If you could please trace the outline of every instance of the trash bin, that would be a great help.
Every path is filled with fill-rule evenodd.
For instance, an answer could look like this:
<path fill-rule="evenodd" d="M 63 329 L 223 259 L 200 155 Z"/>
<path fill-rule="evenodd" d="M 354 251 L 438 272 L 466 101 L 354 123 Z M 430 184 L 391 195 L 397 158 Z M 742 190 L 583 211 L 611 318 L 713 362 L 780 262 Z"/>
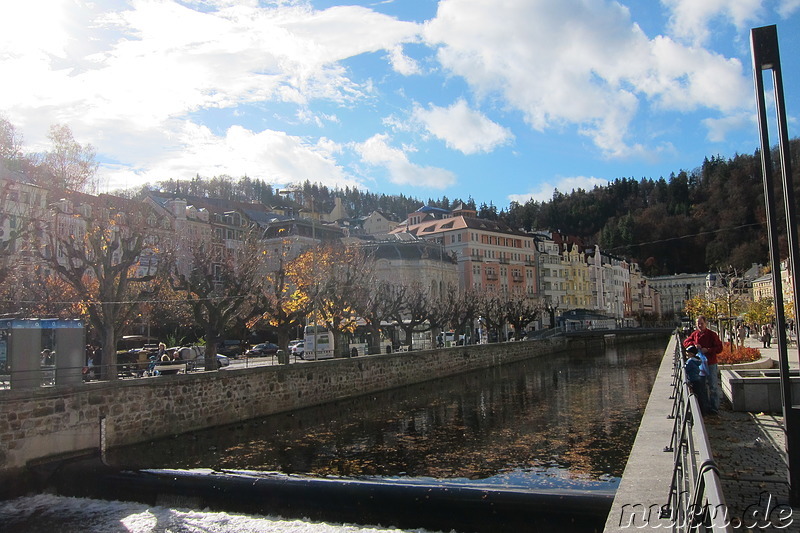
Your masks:
<path fill-rule="evenodd" d="M 277 359 L 279 364 L 289 364 L 289 358 L 287 353 L 283 350 L 278 350 L 276 353 Z"/>

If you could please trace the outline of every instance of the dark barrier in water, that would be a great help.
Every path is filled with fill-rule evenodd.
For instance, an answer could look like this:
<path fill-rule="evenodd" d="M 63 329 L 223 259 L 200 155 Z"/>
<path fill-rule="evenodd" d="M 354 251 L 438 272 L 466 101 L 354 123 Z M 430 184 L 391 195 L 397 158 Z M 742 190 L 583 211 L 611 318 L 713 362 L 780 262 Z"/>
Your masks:
<path fill-rule="evenodd" d="M 448 531 L 488 533 L 515 531 L 591 532 L 602 530 L 613 499 L 613 493 L 565 490 L 541 491 L 502 490 L 433 484 L 401 484 L 327 478 L 323 479 L 265 473 L 164 470 L 125 471 L 109 468 L 96 459 L 64 463 L 49 476 L 48 486 L 62 495 L 136 501 L 148 504 L 264 515 L 277 515 L 287 518 L 306 518 L 315 520 Z"/>

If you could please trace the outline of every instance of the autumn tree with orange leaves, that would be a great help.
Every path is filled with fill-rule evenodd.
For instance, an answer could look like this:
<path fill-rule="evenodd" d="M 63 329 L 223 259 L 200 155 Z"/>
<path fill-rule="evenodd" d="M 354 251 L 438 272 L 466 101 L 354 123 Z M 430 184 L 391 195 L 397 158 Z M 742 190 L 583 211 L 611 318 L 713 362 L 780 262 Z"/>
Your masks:
<path fill-rule="evenodd" d="M 295 258 L 291 258 L 293 246 L 291 240 L 283 240 L 275 253 L 268 258 L 269 270 L 264 276 L 258 305 L 261 312 L 248 323 L 249 328 L 260 322 L 265 322 L 275 329 L 278 339 L 278 346 L 286 351 L 293 331 L 304 323 L 306 316 L 311 312 L 312 304 L 313 277 L 307 274 L 311 259 L 309 255 L 313 252 L 308 251 Z"/>
<path fill-rule="evenodd" d="M 77 316 L 83 317 L 85 307 L 73 287 L 61 278 L 52 276 L 50 272 L 41 264 L 30 268 L 16 268 L 0 281 L 0 315 L 11 317 L 49 317 L 65 319 L 71 319 Z"/>
<path fill-rule="evenodd" d="M 327 246 L 317 254 L 315 269 L 319 281 L 316 308 L 319 322 L 334 333 L 334 343 L 337 353 L 346 355 L 349 335 L 355 331 L 359 317 L 359 296 L 364 290 L 373 290 L 374 280 L 374 264 L 361 249 L 355 247 Z"/>

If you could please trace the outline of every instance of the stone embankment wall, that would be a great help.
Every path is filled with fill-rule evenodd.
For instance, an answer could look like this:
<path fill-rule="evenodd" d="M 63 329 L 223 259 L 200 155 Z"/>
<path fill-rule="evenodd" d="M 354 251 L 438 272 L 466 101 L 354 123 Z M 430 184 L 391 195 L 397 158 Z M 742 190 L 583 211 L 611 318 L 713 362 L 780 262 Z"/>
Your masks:
<path fill-rule="evenodd" d="M 330 360 L 278 366 L 267 366 L 109 382 L 94 382 L 68 387 L 43 388 L 33 391 L 0 391 L 0 474 L 20 468 L 40 460 L 129 444 L 286 411 L 507 363 L 565 350 L 574 342 L 561 338 L 551 340 L 484 345 Z"/>

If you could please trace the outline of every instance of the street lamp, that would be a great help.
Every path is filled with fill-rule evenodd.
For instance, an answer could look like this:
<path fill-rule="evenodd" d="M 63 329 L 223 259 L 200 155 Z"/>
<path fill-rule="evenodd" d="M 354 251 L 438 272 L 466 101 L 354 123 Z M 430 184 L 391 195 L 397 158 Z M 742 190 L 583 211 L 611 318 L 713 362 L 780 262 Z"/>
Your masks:
<path fill-rule="evenodd" d="M 312 260 L 312 280 L 314 280 L 315 287 L 316 289 L 316 254 L 313 248 L 316 246 L 315 223 L 315 210 L 314 199 L 312 195 L 311 202 L 311 210 L 312 246 L 312 252 L 311 256 Z M 314 320 L 313 331 L 312 336 L 313 334 L 313 360 L 317 361 L 317 329 L 316 306 L 316 294 L 314 294 L 312 298 L 312 316 Z M 283 190 L 278 190 L 278 195 L 288 195 L 297 191 L 290 189 L 285 189 Z M 308 326 L 308 319 L 306 316 L 306 326 Z"/>
<path fill-rule="evenodd" d="M 800 317 L 800 303 L 797 292 L 800 275 L 796 268 L 800 263 L 800 247 L 798 243 L 796 211 L 784 96 L 781 65 L 776 25 L 751 29 L 751 44 L 757 113 L 761 145 L 762 178 L 764 191 L 770 259 L 772 267 L 773 289 L 778 337 L 778 350 L 786 442 L 786 452 L 789 469 L 789 501 L 791 505 L 800 505 L 800 409 L 796 408 L 790 379 L 783 304 L 782 282 L 780 272 L 779 218 L 775 212 L 775 186 L 773 174 L 772 149 L 769 139 L 769 126 L 767 119 L 764 89 L 763 71 L 771 69 L 779 140 L 778 153 L 781 165 L 781 186 L 784 202 L 785 237 L 789 247 L 788 258 L 794 299 L 795 315 Z"/>

